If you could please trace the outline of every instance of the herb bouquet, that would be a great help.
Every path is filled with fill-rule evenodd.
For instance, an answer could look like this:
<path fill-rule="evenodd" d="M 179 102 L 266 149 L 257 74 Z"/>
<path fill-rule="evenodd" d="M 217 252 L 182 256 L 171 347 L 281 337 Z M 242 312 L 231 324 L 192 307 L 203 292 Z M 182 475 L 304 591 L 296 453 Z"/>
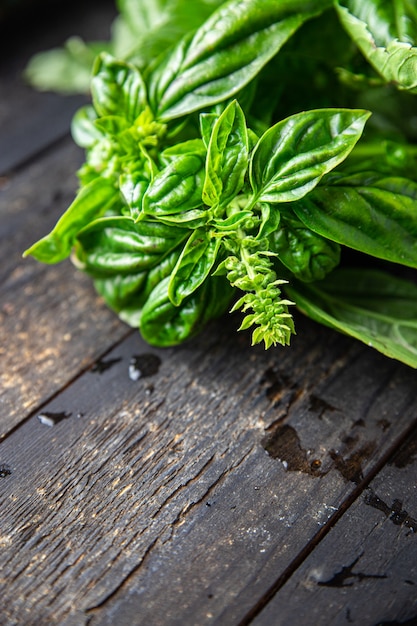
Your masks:
<path fill-rule="evenodd" d="M 291 312 L 294 306 L 317 321 L 348 334 L 413 367 L 417 367 L 417 285 L 397 273 L 399 265 L 417 268 L 417 171 L 415 139 L 417 135 L 417 11 L 415 0 L 230 0 L 226 2 L 174 0 L 120 1 L 122 28 L 130 44 L 116 59 L 114 41 L 95 59 L 90 86 L 93 102 L 76 113 L 72 128 L 75 141 L 86 150 L 86 161 L 79 171 L 80 188 L 74 201 L 50 233 L 24 253 L 46 263 L 56 263 L 71 255 L 76 266 L 91 275 L 97 290 L 126 323 L 138 327 L 147 342 L 160 346 L 175 345 L 194 335 L 210 320 L 232 309 L 243 311 L 242 329 L 252 328 L 252 343 L 288 344 L 295 329 Z M 346 266 L 350 250 L 356 251 L 354 267 Z M 373 267 L 368 257 L 381 260 Z"/>

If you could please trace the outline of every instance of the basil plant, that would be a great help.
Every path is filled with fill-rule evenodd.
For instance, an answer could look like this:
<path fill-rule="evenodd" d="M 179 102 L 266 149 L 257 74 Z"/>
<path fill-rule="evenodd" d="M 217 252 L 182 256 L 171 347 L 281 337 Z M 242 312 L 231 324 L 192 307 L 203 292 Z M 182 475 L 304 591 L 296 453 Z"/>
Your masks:
<path fill-rule="evenodd" d="M 185 2 L 138 0 L 138 15 L 154 15 L 152 33 L 165 41 L 158 54 L 146 54 L 146 44 L 121 58 L 102 50 L 95 59 L 90 83 L 91 103 L 77 112 L 72 127 L 74 140 L 86 150 L 86 161 L 78 172 L 80 184 L 78 195 L 51 232 L 25 252 L 44 263 L 57 263 L 70 256 L 77 267 L 92 276 L 96 289 L 122 320 L 139 329 L 146 341 L 157 346 L 174 346 L 198 333 L 208 321 L 230 311 L 242 311 L 240 330 L 251 329 L 253 343 L 288 345 L 295 330 L 292 312 L 295 306 L 315 320 L 367 343 L 387 355 L 417 368 L 417 285 L 397 268 L 417 268 L 417 187 L 415 94 L 417 90 L 417 12 L 412 2 L 380 0 L 234 0 L 219 2 L 197 1 L 192 29 L 184 29 Z M 182 36 L 166 37 L 167 30 Z"/>

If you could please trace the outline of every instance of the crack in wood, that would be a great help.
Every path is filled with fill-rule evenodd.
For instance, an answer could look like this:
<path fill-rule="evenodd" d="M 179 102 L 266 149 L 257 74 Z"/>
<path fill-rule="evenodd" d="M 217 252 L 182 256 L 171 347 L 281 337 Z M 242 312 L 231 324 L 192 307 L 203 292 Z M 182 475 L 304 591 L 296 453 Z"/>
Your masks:
<path fill-rule="evenodd" d="M 417 420 L 414 420 L 410 425 L 392 445 L 368 473 L 361 483 L 357 485 L 340 506 L 338 510 L 334 512 L 311 540 L 298 554 L 290 564 L 258 600 L 240 621 L 236 626 L 249 626 L 297 570 L 318 545 L 352 505 L 363 493 L 369 486 L 369 484 L 401 447 L 408 441 L 409 437 L 417 431 Z"/>
<path fill-rule="evenodd" d="M 137 572 L 144 564 L 146 560 L 159 540 L 159 537 L 156 537 L 148 546 L 142 556 L 140 560 L 128 573 L 119 583 L 119 584 L 96 604 L 94 606 L 84 609 L 84 613 L 89 616 L 101 608 L 115 596 L 129 581 Z"/>
<path fill-rule="evenodd" d="M 68 379 L 66 383 L 45 399 L 42 402 L 42 403 L 33 409 L 14 426 L 10 428 L 7 432 L 0 433 L 0 444 L 8 438 L 23 425 L 35 416 L 56 399 L 67 389 L 83 376 L 86 372 L 90 370 L 93 364 L 90 362 L 76 373 L 76 374 Z M 136 331 L 130 329 L 125 333 L 115 342 L 102 353 L 98 358 L 101 359 L 103 358 L 126 340 L 131 335 Z"/>
<path fill-rule="evenodd" d="M 165 509 L 170 502 L 178 496 L 178 494 L 182 492 L 193 484 L 199 480 L 206 470 L 212 463 L 215 457 L 215 454 L 212 454 L 201 467 L 195 475 L 191 477 L 185 482 L 176 487 L 172 493 L 162 502 L 160 504 L 157 511 L 151 516 L 153 519 L 157 517 L 162 509 Z M 187 504 L 186 507 L 190 505 Z"/>

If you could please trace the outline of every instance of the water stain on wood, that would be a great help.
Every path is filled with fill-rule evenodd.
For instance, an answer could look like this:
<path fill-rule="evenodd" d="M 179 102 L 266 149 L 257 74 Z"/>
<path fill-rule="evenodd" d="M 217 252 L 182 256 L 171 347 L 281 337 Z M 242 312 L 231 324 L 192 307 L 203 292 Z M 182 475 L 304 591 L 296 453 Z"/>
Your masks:
<path fill-rule="evenodd" d="M 294 395 L 297 395 L 298 389 L 298 385 L 287 375 L 273 367 L 269 367 L 264 373 L 260 381 L 260 385 L 265 386 L 265 393 L 268 399 L 275 408 L 288 394 L 290 396 L 288 400 L 289 402 L 293 401 Z"/>
<path fill-rule="evenodd" d="M 12 470 L 9 465 L 5 464 L 0 464 L 0 478 L 4 478 L 12 474 Z"/>
<path fill-rule="evenodd" d="M 410 516 L 406 510 L 402 508 L 402 501 L 398 499 L 394 499 L 392 505 L 390 506 L 379 497 L 373 490 L 369 489 L 364 499 L 365 504 L 369 505 L 385 514 L 385 515 L 393 524 L 409 528 L 413 533 L 417 533 L 417 519 Z"/>
<path fill-rule="evenodd" d="M 278 425 L 262 439 L 261 443 L 264 448 L 272 458 L 280 460 L 287 471 L 298 471 L 315 476 L 320 476 L 321 461 L 319 459 L 309 460 L 307 452 L 302 446 L 297 433 L 293 427 L 287 424 L 282 425 Z"/>
<path fill-rule="evenodd" d="M 50 427 L 54 426 L 62 421 L 71 417 L 72 413 L 70 412 L 52 412 L 46 411 L 41 413 L 37 416 L 39 421 L 44 425 Z"/>
<path fill-rule="evenodd" d="M 309 398 L 310 402 L 308 410 L 312 412 L 316 413 L 318 418 L 322 419 L 324 414 L 328 411 L 333 412 L 339 410 L 333 406 L 325 400 L 313 394 Z"/>
<path fill-rule="evenodd" d="M 144 353 L 139 355 L 135 355 L 131 357 L 129 365 L 129 378 L 134 381 L 157 374 L 162 361 L 157 355 L 150 353 Z"/>
<path fill-rule="evenodd" d="M 390 462 L 391 465 L 394 465 L 399 468 L 404 468 L 409 465 L 413 463 L 417 460 L 417 436 L 412 439 L 407 441 L 399 450 L 394 456 Z"/>
<path fill-rule="evenodd" d="M 386 579 L 387 575 L 374 574 L 370 574 L 359 572 L 353 572 L 353 569 L 364 554 L 362 552 L 349 566 L 344 566 L 329 579 L 326 581 L 320 581 L 316 584 L 320 586 L 333 587 L 335 588 L 352 587 L 355 581 L 361 582 L 366 579 Z"/>
<path fill-rule="evenodd" d="M 122 360 L 121 357 L 117 357 L 119 358 L 104 359 L 100 359 L 92 366 L 90 370 L 91 372 L 101 374 L 111 368 L 116 364 Z"/>
<path fill-rule="evenodd" d="M 335 467 L 343 477 L 346 480 L 358 484 L 363 480 L 363 472 L 362 465 L 373 453 L 376 447 L 375 442 L 371 441 L 364 443 L 359 449 L 352 452 L 349 456 L 345 457 L 339 452 L 335 450 L 330 450 L 329 454 L 334 463 Z M 345 443 L 347 443 L 349 448 L 356 440 L 355 436 L 349 439 L 345 439 Z"/>

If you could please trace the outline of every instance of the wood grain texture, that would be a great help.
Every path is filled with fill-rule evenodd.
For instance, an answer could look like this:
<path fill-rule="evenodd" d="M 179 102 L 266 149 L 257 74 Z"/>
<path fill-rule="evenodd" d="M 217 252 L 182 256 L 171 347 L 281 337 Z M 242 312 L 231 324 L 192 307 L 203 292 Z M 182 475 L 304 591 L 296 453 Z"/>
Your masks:
<path fill-rule="evenodd" d="M 363 626 L 417 624 L 417 510 L 416 487 L 417 465 L 417 432 L 415 431 L 348 511 L 288 582 L 253 622 L 253 626 L 277 626 L 295 623 L 302 624 L 309 622 L 318 626 L 359 624 Z"/>
<path fill-rule="evenodd" d="M 248 626 L 355 624 L 370 626 L 392 621 L 405 623 L 416 616 L 416 434 L 415 372 L 298 315 L 292 348 L 251 348 L 249 334 L 236 333 L 240 316 L 232 315 L 213 324 L 198 338 L 178 348 L 166 350 L 150 348 L 114 316 L 95 295 L 90 280 L 66 262 L 50 268 L 20 257 L 23 250 L 49 230 L 73 198 L 77 183 L 74 174 L 83 157 L 69 139 L 62 140 L 74 102 L 29 92 L 17 76 L 30 54 L 60 35 L 47 28 L 49 40 L 35 34 L 0 70 L 0 89 L 9 96 L 0 102 L 4 171 L 16 170 L 0 179 L 0 450 L 0 626 Z M 87 10 L 61 26 L 68 34 L 102 32 L 110 13 Z M 137 381 L 128 376 L 132 360 L 143 372 Z"/>
<path fill-rule="evenodd" d="M 4 176 L 30 159 L 58 139 L 68 134 L 72 117 L 79 106 L 86 102 L 87 98 L 80 96 L 63 96 L 53 93 L 39 93 L 25 82 L 23 72 L 29 60 L 34 53 L 62 45 L 67 38 L 74 35 L 79 35 L 87 41 L 97 39 L 109 39 L 111 22 L 116 13 L 114 3 L 109 0 L 102 0 L 101 2 L 77 3 L 64 6 L 59 2 L 43 11 L 38 19 L 31 13 L 29 22 L 25 22 L 25 13 L 22 9 L 21 17 L 10 25 L 5 24 L 0 34 L 0 128 L 1 140 L 0 161 L 0 176 Z"/>
<path fill-rule="evenodd" d="M 58 425 L 48 428 L 35 415 L 4 441 L 0 448 L 1 460 L 13 472 L 2 480 L 2 552 L 0 559 L 8 624 L 24 623 L 28 616 L 38 624 L 84 623 L 99 624 L 238 624 L 305 547 L 328 524 L 339 508 L 409 425 L 416 411 L 412 372 L 347 339 L 305 321 L 298 324 L 299 333 L 291 349 L 250 349 L 247 335 L 233 335 L 234 318 L 210 327 L 200 338 L 180 348 L 163 351 L 150 350 L 135 334 L 106 357 L 112 366 L 100 373 L 88 371 L 42 410 L 61 415 Z M 161 358 L 160 372 L 134 383 L 128 375 L 131 356 L 151 352 Z M 277 442 L 273 458 L 267 453 L 265 435 L 291 427 L 297 436 L 290 445 L 286 434 L 280 455 Z M 342 462 L 355 464 L 356 474 L 346 474 Z"/>
<path fill-rule="evenodd" d="M 310 544 L 314 545 L 323 537 L 333 518 L 342 512 L 348 498 L 354 491 L 354 483 L 365 477 L 382 453 L 389 440 L 393 443 L 395 431 L 388 435 L 388 416 L 396 421 L 395 429 L 408 428 L 416 412 L 409 403 L 412 397 L 411 386 L 408 394 L 392 370 L 388 383 L 386 365 L 364 352 L 334 370 L 312 384 L 323 400 L 333 402 L 325 412 L 312 411 L 309 376 L 302 375 L 301 386 L 304 391 L 293 404 L 279 400 L 274 410 L 286 412 L 285 423 L 277 424 L 277 429 L 293 428 L 298 435 L 291 445 L 285 434 L 280 463 L 262 454 L 259 442 L 238 468 L 208 494 L 209 509 L 203 518 L 185 522 L 169 546 L 156 546 L 149 557 L 145 568 L 140 568 L 115 595 L 98 607 L 90 624 L 104 626 L 118 621 L 121 625 L 136 624 L 170 625 L 189 624 L 247 624 L 253 608 L 279 580 L 290 576 L 295 563 Z M 321 457 L 323 466 L 315 476 L 311 474 L 311 464 Z M 307 613 L 305 621 L 296 620 L 281 623 L 312 624 Z M 356 465 L 356 472 L 347 474 L 341 459 L 348 466 Z M 349 377 L 352 382 L 364 381 L 350 389 L 346 384 Z M 352 403 L 359 389 L 362 402 Z M 389 387 L 382 392 L 384 378 Z M 314 406 L 317 407 L 317 397 L 314 393 Z M 341 456 L 335 462 L 335 452 Z M 310 469 L 305 462 L 306 457 L 310 462 Z M 332 353 L 338 363 L 337 353 Z"/>
<path fill-rule="evenodd" d="M 22 252 L 40 237 L 46 234 L 73 199 L 77 184 L 75 173 L 81 162 L 82 152 L 69 140 L 5 182 L 0 201 L 0 437 L 6 434 L 30 413 L 119 340 L 129 330 L 101 302 L 95 294 L 89 279 L 75 270 L 68 261 L 56 266 L 43 266 L 31 258 L 22 259 Z"/>

